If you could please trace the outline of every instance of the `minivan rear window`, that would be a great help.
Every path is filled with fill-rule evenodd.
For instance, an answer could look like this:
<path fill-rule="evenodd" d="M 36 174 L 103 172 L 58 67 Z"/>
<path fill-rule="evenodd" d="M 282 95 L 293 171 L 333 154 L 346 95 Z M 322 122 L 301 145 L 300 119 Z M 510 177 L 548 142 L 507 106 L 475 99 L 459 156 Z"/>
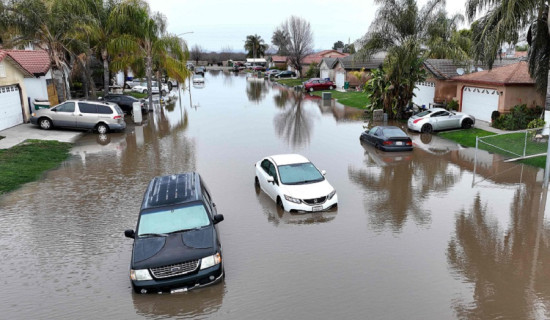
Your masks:
<path fill-rule="evenodd" d="M 106 106 L 98 105 L 97 107 L 98 113 L 103 114 L 112 114 L 113 112 L 111 108 Z"/>

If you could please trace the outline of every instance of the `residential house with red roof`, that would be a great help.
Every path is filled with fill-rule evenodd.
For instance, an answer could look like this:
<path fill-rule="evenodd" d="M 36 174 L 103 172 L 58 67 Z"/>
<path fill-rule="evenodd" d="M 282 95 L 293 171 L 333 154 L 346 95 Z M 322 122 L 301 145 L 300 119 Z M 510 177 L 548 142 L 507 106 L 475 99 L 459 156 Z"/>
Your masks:
<path fill-rule="evenodd" d="M 544 106 L 544 98 L 535 88 L 535 81 L 530 75 L 528 69 L 528 65 L 526 61 L 522 61 L 513 64 L 492 69 L 453 77 L 452 80 L 456 82 L 457 86 L 456 95 L 461 111 L 473 115 L 477 119 L 487 121 L 491 121 L 491 116 L 492 112 L 497 110 L 502 113 L 507 113 L 516 105 L 526 104 L 530 108 L 537 106 Z"/>

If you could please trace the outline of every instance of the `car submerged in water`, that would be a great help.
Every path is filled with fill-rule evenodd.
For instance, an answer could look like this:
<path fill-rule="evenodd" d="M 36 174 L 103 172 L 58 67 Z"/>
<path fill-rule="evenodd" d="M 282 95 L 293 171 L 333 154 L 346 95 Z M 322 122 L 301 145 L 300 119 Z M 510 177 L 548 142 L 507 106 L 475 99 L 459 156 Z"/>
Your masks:
<path fill-rule="evenodd" d="M 222 256 L 222 249 L 216 224 L 224 220 L 223 215 L 217 213 L 216 207 L 204 182 L 198 173 L 193 172 L 174 175 L 155 177 L 150 183 L 145 193 L 138 219 L 136 230 L 125 230 L 125 236 L 134 239 L 130 269 L 130 278 L 135 293 L 172 293 L 183 292 L 220 282 L 224 275 Z"/>

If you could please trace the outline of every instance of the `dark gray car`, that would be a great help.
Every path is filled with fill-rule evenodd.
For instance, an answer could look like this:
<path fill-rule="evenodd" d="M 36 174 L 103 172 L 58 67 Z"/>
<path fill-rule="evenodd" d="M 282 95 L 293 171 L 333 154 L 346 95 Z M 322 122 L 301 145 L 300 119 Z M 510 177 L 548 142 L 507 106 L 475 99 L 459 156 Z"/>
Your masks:
<path fill-rule="evenodd" d="M 124 130 L 126 126 L 124 119 L 124 114 L 118 105 L 113 103 L 82 100 L 69 100 L 49 109 L 40 109 L 33 113 L 30 120 L 32 124 L 39 125 L 43 130 L 48 130 L 54 127 L 60 127 L 87 130 L 93 130 L 99 133 L 106 133 L 110 131 Z"/>

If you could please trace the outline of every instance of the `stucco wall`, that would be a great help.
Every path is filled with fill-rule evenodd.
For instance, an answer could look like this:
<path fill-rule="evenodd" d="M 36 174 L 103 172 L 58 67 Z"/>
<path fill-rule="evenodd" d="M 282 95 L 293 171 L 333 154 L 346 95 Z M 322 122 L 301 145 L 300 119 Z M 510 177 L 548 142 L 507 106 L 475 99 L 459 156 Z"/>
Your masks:
<path fill-rule="evenodd" d="M 452 80 L 442 80 L 433 78 L 430 80 L 426 80 L 431 82 L 435 82 L 435 89 L 434 102 L 439 103 L 447 103 L 451 101 L 457 97 L 457 83 Z"/>
<path fill-rule="evenodd" d="M 526 104 L 528 108 L 532 108 L 538 105 L 544 107 L 544 98 L 541 94 L 537 92 L 534 86 L 506 86 L 503 92 L 504 93 L 502 98 L 503 102 L 503 111 L 509 111 L 513 107 L 517 105 Z M 499 110 L 500 112 L 500 105 Z"/>
<path fill-rule="evenodd" d="M 24 121 L 29 121 L 30 117 L 30 113 L 28 104 L 27 93 L 24 83 L 24 77 L 22 73 L 10 63 L 5 59 L 0 62 L 4 67 L 6 77 L 0 77 L 0 86 L 11 85 L 17 84 L 21 93 L 23 110 L 23 115 Z"/>

